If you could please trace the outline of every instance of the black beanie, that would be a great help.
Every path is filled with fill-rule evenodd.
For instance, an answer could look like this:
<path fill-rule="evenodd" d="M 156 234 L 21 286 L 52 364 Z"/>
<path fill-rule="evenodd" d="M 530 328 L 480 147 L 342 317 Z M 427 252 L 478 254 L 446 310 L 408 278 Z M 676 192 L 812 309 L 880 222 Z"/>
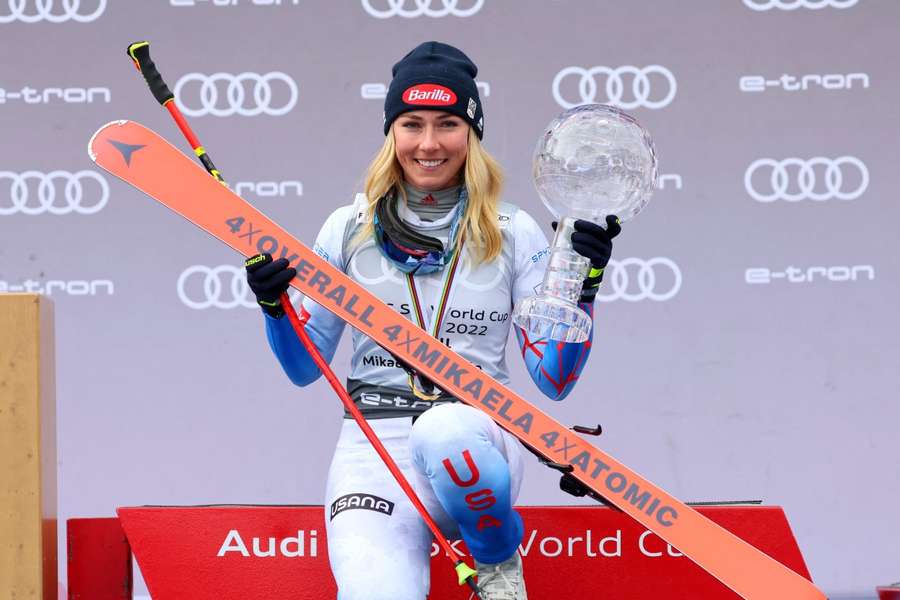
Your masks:
<path fill-rule="evenodd" d="M 392 73 L 393 77 L 386 96 L 384 108 L 384 133 L 387 134 L 393 121 L 402 113 L 417 110 L 439 110 L 454 114 L 467 121 L 481 140 L 483 133 L 483 114 L 477 86 L 474 79 L 478 71 L 477 66 L 460 50 L 450 45 L 434 41 L 430 41 L 419 45 L 393 66 Z"/>

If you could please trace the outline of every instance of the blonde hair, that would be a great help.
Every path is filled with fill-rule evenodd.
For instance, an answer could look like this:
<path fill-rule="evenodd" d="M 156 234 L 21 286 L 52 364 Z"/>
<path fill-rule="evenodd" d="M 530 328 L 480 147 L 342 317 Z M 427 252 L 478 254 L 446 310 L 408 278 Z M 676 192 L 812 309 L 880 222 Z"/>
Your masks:
<path fill-rule="evenodd" d="M 489 262 L 501 253 L 502 239 L 497 216 L 497 208 L 503 182 L 502 170 L 499 164 L 484 148 L 471 128 L 468 133 L 468 145 L 462 184 L 466 186 L 468 193 L 468 203 L 457 233 L 457 237 L 465 233 L 467 246 L 479 248 L 481 253 L 474 257 L 477 262 Z M 406 195 L 403 185 L 403 172 L 396 158 L 396 150 L 392 125 L 383 145 L 367 169 L 364 190 L 368 202 L 367 211 L 367 220 L 354 237 L 354 242 L 359 243 L 373 235 L 373 217 L 378 201 L 392 188 L 397 189 L 405 201 Z M 458 238 L 452 242 L 458 244 Z"/>

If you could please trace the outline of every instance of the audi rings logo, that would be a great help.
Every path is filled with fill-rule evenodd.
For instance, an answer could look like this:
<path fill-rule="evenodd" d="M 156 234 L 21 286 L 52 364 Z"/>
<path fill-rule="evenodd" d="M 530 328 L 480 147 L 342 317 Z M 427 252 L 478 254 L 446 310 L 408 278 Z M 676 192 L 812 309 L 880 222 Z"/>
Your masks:
<path fill-rule="evenodd" d="M 604 272 L 603 282 L 595 299 L 605 302 L 620 300 L 635 302 L 643 300 L 666 301 L 674 297 L 681 288 L 682 276 L 680 269 L 671 259 L 663 257 L 655 257 L 650 259 L 628 258 L 620 261 L 610 260 Z"/>
<path fill-rule="evenodd" d="M 180 78 L 174 87 L 174 94 L 182 111 L 189 116 L 199 116 L 210 115 L 221 117 L 237 115 L 250 117 L 265 114 L 272 116 L 281 116 L 286 114 L 296 106 L 298 95 L 298 86 L 292 78 L 283 72 L 272 72 L 265 74 L 246 72 L 236 75 L 221 72 L 210 75 L 198 73 L 190 73 Z M 199 90 L 189 86 L 193 83 L 199 84 Z M 224 89 L 224 102 L 220 97 L 220 92 Z M 248 86 L 252 90 L 248 94 Z M 199 100 L 199 106 L 195 103 Z"/>
<path fill-rule="evenodd" d="M 56 170 L 46 173 L 32 170 L 19 173 L 8 171 L 0 171 L 0 216 L 22 213 L 28 215 L 35 215 L 46 213 L 62 215 L 74 212 L 87 215 L 97 213 L 107 204 L 109 197 L 109 188 L 105 179 L 97 172 L 84 170 L 73 173 L 68 171 Z M 4 192 L 5 188 L 9 190 L 8 197 Z M 9 181 L 9 188 L 4 184 Z"/>
<path fill-rule="evenodd" d="M 822 157 L 814 157 L 810 159 L 789 158 L 778 161 L 768 158 L 756 159 L 747 169 L 744 180 L 746 190 L 751 197 L 760 202 L 772 202 L 780 199 L 790 202 L 800 201 L 806 199 L 821 201 L 832 199 L 849 200 L 858 199 L 865 191 L 869 183 L 869 173 L 865 165 L 860 159 L 850 156 L 844 156 L 833 159 Z M 757 172 L 763 175 L 758 177 Z"/>
<path fill-rule="evenodd" d="M 232 265 L 222 265 L 215 267 L 210 267 L 202 265 L 195 265 L 187 268 L 179 277 L 177 283 L 177 292 L 180 300 L 191 309 L 201 310 L 210 308 L 231 309 L 238 307 L 245 307 L 249 308 L 257 306 L 255 299 L 247 283 L 245 274 L 243 269 Z"/>
<path fill-rule="evenodd" d="M 662 108 L 670 104 L 676 94 L 677 82 L 671 71 L 661 65 L 650 65 L 642 68 L 627 65 L 614 68 L 603 66 L 596 66 L 589 68 L 574 66 L 564 68 L 553 78 L 552 89 L 554 98 L 561 107 L 568 109 L 581 104 L 599 102 L 613 105 L 626 110 L 642 107 L 653 109 Z"/>
<path fill-rule="evenodd" d="M 412 18 L 423 16 L 435 18 L 444 17 L 450 15 L 458 17 L 468 17 L 477 13 L 483 6 L 485 0 L 362 0 L 362 5 L 368 14 L 376 18 L 385 19 L 397 16 L 405 18 Z"/>
<path fill-rule="evenodd" d="M 177 281 L 177 295 L 184 305 L 194 310 L 203 310 L 211 308 L 232 309 L 239 307 L 250 308 L 258 308 L 256 300 L 247 283 L 244 268 L 232 265 L 223 265 L 212 267 L 201 265 L 193 265 L 183 271 Z M 291 288 L 288 295 L 295 304 L 301 295 Z"/>
<path fill-rule="evenodd" d="M 751 9 L 757 11 L 765 11 L 775 9 L 787 11 L 795 10 L 801 8 L 816 10 L 828 7 L 832 8 L 841 9 L 849 8 L 857 4 L 859 0 L 743 0 L 745 5 Z"/>
<path fill-rule="evenodd" d="M 91 12 L 89 7 L 82 7 L 81 0 L 60 0 L 61 10 L 56 10 L 56 0 L 34 0 L 32 4 L 29 0 L 7 0 L 9 14 L 4 14 L 0 9 L 0 24 L 10 23 L 16 21 L 27 23 L 35 23 L 41 21 L 47 21 L 53 23 L 59 23 L 71 20 L 83 23 L 95 21 L 100 17 L 106 8 L 107 0 L 97 0 L 95 9 Z"/>

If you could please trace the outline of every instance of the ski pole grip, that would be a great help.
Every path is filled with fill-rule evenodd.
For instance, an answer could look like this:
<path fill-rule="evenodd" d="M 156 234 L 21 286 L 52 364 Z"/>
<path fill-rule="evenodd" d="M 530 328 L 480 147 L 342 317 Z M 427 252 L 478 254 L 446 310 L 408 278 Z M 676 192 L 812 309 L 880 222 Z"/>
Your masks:
<path fill-rule="evenodd" d="M 131 43 L 127 49 L 127 53 L 132 59 L 138 69 L 142 74 L 156 100 L 162 105 L 174 98 L 174 94 L 169 89 L 156 67 L 150 56 L 150 44 L 146 41 Z"/>

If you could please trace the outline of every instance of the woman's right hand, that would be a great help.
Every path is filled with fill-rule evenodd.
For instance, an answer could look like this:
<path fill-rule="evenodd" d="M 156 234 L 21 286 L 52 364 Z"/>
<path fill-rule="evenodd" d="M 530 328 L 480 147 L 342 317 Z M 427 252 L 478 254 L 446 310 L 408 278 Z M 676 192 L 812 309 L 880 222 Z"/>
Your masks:
<path fill-rule="evenodd" d="M 295 268 L 289 266 L 289 262 L 285 257 L 273 261 L 271 254 L 260 254 L 245 260 L 248 284 L 255 295 L 258 303 L 264 312 L 274 318 L 280 318 L 285 314 L 280 302 L 280 297 L 288 288 L 291 282 L 297 273 Z"/>

